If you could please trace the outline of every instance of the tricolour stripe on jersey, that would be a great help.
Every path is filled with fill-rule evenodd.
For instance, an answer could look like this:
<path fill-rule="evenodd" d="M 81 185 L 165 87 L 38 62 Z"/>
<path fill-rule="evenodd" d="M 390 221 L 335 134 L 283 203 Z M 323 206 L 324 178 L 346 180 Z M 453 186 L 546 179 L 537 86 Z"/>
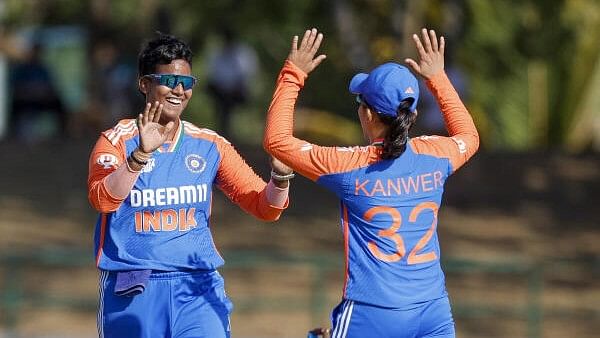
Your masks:
<path fill-rule="evenodd" d="M 119 123 L 109 131 L 106 134 L 107 138 L 112 139 L 118 134 L 126 130 L 130 130 L 134 125 L 135 127 L 135 120 L 130 120 L 128 121 L 122 121 Z"/>
<path fill-rule="evenodd" d="M 102 253 L 105 236 L 106 226 L 107 216 L 104 212 L 101 216 L 100 233 L 99 244 L 97 253 L 96 258 L 96 266 L 100 265 L 99 264 L 99 261 Z"/>
<path fill-rule="evenodd" d="M 103 333 L 104 321 L 103 315 L 104 309 L 104 295 L 105 285 L 109 275 L 109 272 L 104 270 L 100 270 L 99 283 L 99 301 L 97 317 L 97 326 L 99 338 L 104 338 L 104 331 Z"/>
<path fill-rule="evenodd" d="M 342 311 L 341 316 L 339 315 L 334 329 L 331 338 L 344 338 L 346 337 L 353 309 L 354 301 L 349 300 L 345 300 L 342 306 Z"/>
<path fill-rule="evenodd" d="M 177 139 L 171 146 L 168 151 L 171 152 L 175 152 L 179 147 L 182 143 L 183 136 L 184 132 L 184 128 L 182 127 L 182 123 L 180 123 L 179 128 L 179 129 L 177 132 Z"/>
<path fill-rule="evenodd" d="M 228 144 L 231 144 L 228 140 L 221 136 L 217 133 L 209 129 L 203 128 L 199 128 L 195 126 L 188 122 L 183 121 L 184 125 L 185 131 L 192 134 L 204 134 L 208 135 L 215 136 L 220 139 L 224 142 Z"/>
<path fill-rule="evenodd" d="M 137 127 L 134 119 L 124 124 L 118 124 L 117 126 L 113 128 L 113 130 L 107 133 L 107 137 L 110 142 L 114 145 L 116 145 L 121 137 L 125 135 L 132 134 L 136 133 Z"/>
<path fill-rule="evenodd" d="M 180 123 L 176 132 L 176 136 L 174 141 L 171 142 L 168 149 L 164 151 L 162 147 L 158 147 L 157 151 L 162 153 L 167 152 L 174 152 L 181 143 L 184 128 L 182 128 L 182 124 Z"/>
<path fill-rule="evenodd" d="M 343 225 L 344 246 L 345 258 L 345 268 L 343 294 L 344 299 L 347 291 L 347 287 L 349 276 L 349 227 L 348 210 L 346 205 L 342 202 Z"/>

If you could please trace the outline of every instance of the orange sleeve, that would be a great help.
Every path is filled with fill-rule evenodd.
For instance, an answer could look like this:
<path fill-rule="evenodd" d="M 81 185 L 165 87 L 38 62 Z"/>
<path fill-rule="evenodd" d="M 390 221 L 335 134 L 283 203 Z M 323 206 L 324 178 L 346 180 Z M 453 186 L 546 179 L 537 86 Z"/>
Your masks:
<path fill-rule="evenodd" d="M 424 136 L 413 139 L 411 139 L 410 143 L 417 153 L 432 155 L 438 157 L 449 158 L 453 172 L 457 170 L 473 156 L 478 149 L 479 145 L 479 138 L 478 133 L 471 116 L 452 85 L 444 71 L 427 81 L 427 85 L 435 97 L 442 112 L 446 127 L 450 137 L 436 136 Z"/>
<path fill-rule="evenodd" d="M 283 211 L 288 205 L 288 200 L 283 207 L 279 207 L 269 204 L 267 197 L 267 183 L 263 181 L 243 159 L 230 143 L 222 139 L 216 139 L 217 146 L 221 155 L 221 161 L 217 173 L 216 184 L 225 194 L 228 198 L 238 205 L 245 211 L 264 221 L 274 221 L 278 219 Z"/>
<path fill-rule="evenodd" d="M 100 212 L 111 212 L 117 210 L 120 206 L 124 199 L 117 198 L 111 195 L 107 189 L 105 183 L 106 177 L 113 172 L 121 165 L 125 163 L 126 158 L 125 151 L 125 147 L 122 139 L 114 145 L 108 140 L 104 132 L 99 138 L 94 147 L 90 156 L 89 161 L 88 188 L 88 199 L 93 208 Z"/>
<path fill-rule="evenodd" d="M 303 86 L 307 75 L 287 59 L 277 79 L 275 91 L 268 111 L 263 145 L 266 151 L 302 175 L 314 181 L 323 175 L 347 171 L 378 161 L 378 150 L 373 147 L 325 147 L 312 144 L 293 136 L 293 124 L 295 104 L 300 90 Z"/>

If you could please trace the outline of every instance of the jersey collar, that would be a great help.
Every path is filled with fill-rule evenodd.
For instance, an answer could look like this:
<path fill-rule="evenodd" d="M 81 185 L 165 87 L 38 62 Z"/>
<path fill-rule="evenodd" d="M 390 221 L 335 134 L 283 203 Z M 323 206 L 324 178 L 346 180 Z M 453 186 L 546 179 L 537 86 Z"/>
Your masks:
<path fill-rule="evenodd" d="M 161 153 L 172 152 L 176 151 L 181 143 L 181 141 L 183 137 L 183 122 L 179 119 L 178 127 L 177 131 L 176 131 L 174 140 L 165 142 L 162 146 L 157 149 L 157 151 Z"/>
<path fill-rule="evenodd" d="M 376 140 L 375 138 L 371 144 L 373 146 L 383 146 L 384 143 L 384 139 L 382 138 L 376 138 Z"/>

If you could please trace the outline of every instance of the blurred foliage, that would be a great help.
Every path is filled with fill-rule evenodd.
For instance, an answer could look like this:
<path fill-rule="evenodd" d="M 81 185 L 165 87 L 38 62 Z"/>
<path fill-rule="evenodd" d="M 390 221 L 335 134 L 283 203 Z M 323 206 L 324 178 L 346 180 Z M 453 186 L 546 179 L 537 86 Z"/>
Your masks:
<path fill-rule="evenodd" d="M 347 91 L 348 81 L 355 72 L 367 70 L 379 63 L 392 59 L 401 62 L 405 57 L 414 55 L 410 34 L 425 26 L 437 29 L 448 39 L 447 61 L 464 70 L 469 77 L 469 94 L 467 103 L 481 131 L 484 146 L 493 149 L 525 150 L 535 148 L 548 148 L 563 145 L 574 120 L 580 118 L 578 105 L 585 94 L 600 89 L 588 86 L 593 69 L 600 66 L 600 1 L 594 0 L 422 0 L 393 1 L 389 0 L 272 1 L 224 0 L 219 1 L 159 0 L 4 0 L 1 31 L 10 32 L 26 26 L 63 25 L 79 25 L 88 29 L 91 45 L 98 36 L 107 35 L 133 60 L 141 43 L 155 31 L 170 32 L 189 40 L 196 54 L 194 73 L 202 79 L 206 51 L 220 42 L 216 36 L 222 26 L 229 26 L 245 41 L 256 49 L 261 63 L 261 71 L 253 89 L 254 99 L 251 107 L 243 109 L 244 116 L 239 118 L 240 126 L 253 126 L 254 132 L 241 132 L 247 137 L 259 139 L 263 132 L 260 128 L 276 76 L 288 51 L 291 37 L 311 27 L 317 27 L 326 35 L 322 51 L 329 57 L 310 78 L 300 97 L 299 105 L 333 113 L 346 119 L 354 119 L 356 111 L 354 101 Z M 197 90 L 189 111 L 197 124 L 211 126 L 215 119 L 206 95 Z"/>
<path fill-rule="evenodd" d="M 585 90 L 592 69 L 596 66 L 600 50 L 597 42 L 600 38 L 600 2 L 593 0 L 564 1 L 560 0 L 516 1 L 498 1 L 468 0 L 466 7 L 468 14 L 467 29 L 460 48 L 461 64 L 465 65 L 473 82 L 473 106 L 482 112 L 475 115 L 491 120 L 486 125 L 490 128 L 487 140 L 492 147 L 515 149 L 529 148 L 533 146 L 555 146 L 563 143 L 570 124 L 577 116 L 577 104 Z M 547 108 L 546 117 L 545 144 L 536 144 L 531 134 L 540 132 L 537 125 L 531 125 L 531 110 L 535 108 L 528 106 L 537 95 L 546 95 L 544 104 Z M 531 67 L 537 64 L 546 68 L 548 76 L 544 88 L 529 87 Z"/>

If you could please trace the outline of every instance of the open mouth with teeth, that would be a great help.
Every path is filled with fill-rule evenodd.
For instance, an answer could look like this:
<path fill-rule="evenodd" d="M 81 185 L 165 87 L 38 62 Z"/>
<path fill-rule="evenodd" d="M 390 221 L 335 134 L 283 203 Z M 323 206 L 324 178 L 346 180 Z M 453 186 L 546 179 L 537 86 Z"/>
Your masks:
<path fill-rule="evenodd" d="M 183 100 L 179 98 L 171 97 L 168 98 L 167 97 L 165 101 L 171 105 L 176 106 L 182 105 L 181 104 Z"/>

